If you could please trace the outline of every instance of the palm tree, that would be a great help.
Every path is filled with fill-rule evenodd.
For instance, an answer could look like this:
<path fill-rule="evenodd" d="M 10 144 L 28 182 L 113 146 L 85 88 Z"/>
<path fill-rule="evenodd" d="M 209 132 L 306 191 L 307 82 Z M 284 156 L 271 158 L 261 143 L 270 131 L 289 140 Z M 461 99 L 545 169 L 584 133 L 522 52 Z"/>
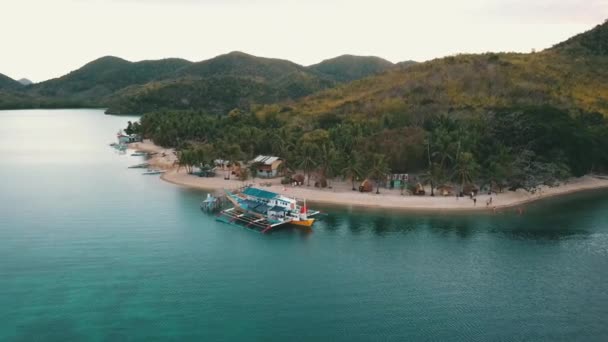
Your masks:
<path fill-rule="evenodd" d="M 362 175 L 360 163 L 355 154 L 351 152 L 347 157 L 346 162 L 345 160 L 346 165 L 341 171 L 342 175 L 346 177 L 351 179 L 352 185 L 352 190 L 356 192 L 355 183 L 355 179 Z"/>
<path fill-rule="evenodd" d="M 231 166 L 233 172 L 234 168 L 235 170 L 235 166 L 240 166 L 240 161 L 243 157 L 243 153 L 239 145 L 237 144 L 234 144 L 227 146 L 225 150 L 227 160 Z M 230 173 L 229 173 L 227 178 L 230 178 Z"/>
<path fill-rule="evenodd" d="M 473 153 L 468 152 L 464 152 L 460 154 L 455 166 L 454 174 L 456 178 L 461 182 L 461 192 L 463 191 L 465 182 L 472 182 L 473 177 L 476 175 L 478 169 L 478 165 L 474 159 Z"/>
<path fill-rule="evenodd" d="M 374 154 L 372 167 L 369 173 L 371 178 L 376 181 L 377 189 L 376 194 L 379 194 L 379 190 L 380 182 L 385 178 L 388 173 L 390 173 L 390 169 L 386 160 L 386 157 L 382 154 Z"/>
<path fill-rule="evenodd" d="M 434 190 L 440 179 L 439 170 L 438 166 L 434 163 L 431 163 L 431 164 L 427 170 L 421 175 L 421 183 L 424 184 L 429 184 L 431 188 L 431 195 L 433 198 L 434 194 Z"/>
<path fill-rule="evenodd" d="M 321 148 L 319 157 L 321 172 L 323 176 L 328 180 L 333 176 L 335 169 L 335 164 L 336 154 L 333 145 L 329 144 L 324 144 Z"/>
<path fill-rule="evenodd" d="M 317 164 L 316 158 L 315 158 L 317 150 L 316 146 L 311 144 L 305 144 L 302 148 L 302 153 L 301 160 L 299 165 L 306 174 L 307 176 L 307 186 L 310 186 L 310 181 L 311 173 L 314 168 Z"/>
<path fill-rule="evenodd" d="M 272 149 L 273 153 L 277 154 L 281 159 L 286 159 L 290 153 L 294 148 L 294 144 L 290 141 L 288 132 L 283 128 L 276 133 L 272 135 L 271 140 L 273 142 Z"/>
<path fill-rule="evenodd" d="M 187 173 L 190 174 L 192 173 L 192 167 L 194 164 L 194 158 L 195 160 L 194 152 L 191 150 L 185 149 L 187 150 L 184 150 L 180 151 L 178 158 L 178 173 L 181 168 L 181 167 L 185 167 Z"/>

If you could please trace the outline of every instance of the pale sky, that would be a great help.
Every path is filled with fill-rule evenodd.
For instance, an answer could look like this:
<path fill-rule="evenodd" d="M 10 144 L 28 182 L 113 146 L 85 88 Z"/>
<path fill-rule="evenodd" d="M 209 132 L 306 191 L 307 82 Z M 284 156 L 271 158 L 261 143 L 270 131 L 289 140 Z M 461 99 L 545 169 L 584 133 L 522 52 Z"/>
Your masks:
<path fill-rule="evenodd" d="M 307 66 L 342 54 L 374 55 L 396 62 L 410 59 L 422 61 L 454 54 L 509 51 L 528 52 L 533 48 L 541 50 L 603 22 L 608 16 L 608 0 L 388 0 L 62 0 L 0 0 L 0 72 L 16 79 L 25 77 L 37 82 L 60 76 L 102 56 L 113 55 L 133 61 L 177 57 L 198 61 L 236 50 L 260 56 L 282 58 Z"/>

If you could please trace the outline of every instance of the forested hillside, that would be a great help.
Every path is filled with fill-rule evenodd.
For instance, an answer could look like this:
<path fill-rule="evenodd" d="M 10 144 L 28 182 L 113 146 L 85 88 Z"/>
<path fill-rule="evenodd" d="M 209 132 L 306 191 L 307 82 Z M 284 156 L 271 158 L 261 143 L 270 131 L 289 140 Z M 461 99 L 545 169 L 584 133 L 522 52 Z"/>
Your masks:
<path fill-rule="evenodd" d="M 204 163 L 214 157 L 236 160 L 247 159 L 258 153 L 273 153 L 286 159 L 288 168 L 330 178 L 337 175 L 349 178 L 370 178 L 380 180 L 389 172 L 418 174 L 418 180 L 435 186 L 452 183 L 463 187 L 466 183 L 491 184 L 498 188 L 523 188 L 531 190 L 543 184 L 552 185 L 572 175 L 578 176 L 591 172 L 608 172 L 608 82 L 608 59 L 597 45 L 607 44 L 605 24 L 546 51 L 528 54 L 494 53 L 452 56 L 410 66 L 390 69 L 378 75 L 325 90 L 297 101 L 255 106 L 251 111 L 236 111 L 226 117 L 209 116 L 202 111 L 168 111 L 145 114 L 137 129 L 160 144 L 180 147 L 185 153 L 185 163 Z"/>
<path fill-rule="evenodd" d="M 0 94 L 0 108 L 30 108 L 68 106 L 108 107 L 108 113 L 143 113 L 151 110 L 168 109 L 187 109 L 200 110 L 216 114 L 225 114 L 233 108 L 249 110 L 252 103 L 264 104 L 294 100 L 337 85 L 342 82 L 375 74 L 389 65 L 374 57 L 349 57 L 346 64 L 342 57 L 311 67 L 305 67 L 286 60 L 257 57 L 240 52 L 232 52 L 207 60 L 194 63 L 180 59 L 133 62 L 110 56 L 102 57 L 62 77 L 23 87 L 19 83 L 7 78 L 0 80 L 0 90 L 3 85 L 14 92 Z M 315 68 L 328 63 L 332 65 L 325 73 Z"/>
<path fill-rule="evenodd" d="M 378 57 L 368 56 L 370 57 L 363 56 L 344 55 L 330 59 L 325 60 L 318 64 L 313 65 L 308 68 L 322 74 L 326 75 L 336 81 L 341 82 L 347 82 L 360 79 L 381 73 L 395 67 L 393 63 Z"/>
<path fill-rule="evenodd" d="M 0 90 L 10 90 L 19 89 L 23 86 L 17 81 L 16 81 L 9 77 L 3 74 L 0 74 Z"/>
<path fill-rule="evenodd" d="M 94 104 L 102 105 L 101 98 L 128 86 L 147 83 L 153 80 L 162 79 L 174 74 L 178 70 L 192 63 L 181 59 L 168 59 L 153 61 L 130 62 L 116 57 L 107 56 L 98 59 L 87 64 L 81 68 L 59 78 L 36 84 L 31 87 L 30 93 L 41 96 L 78 99 Z"/>

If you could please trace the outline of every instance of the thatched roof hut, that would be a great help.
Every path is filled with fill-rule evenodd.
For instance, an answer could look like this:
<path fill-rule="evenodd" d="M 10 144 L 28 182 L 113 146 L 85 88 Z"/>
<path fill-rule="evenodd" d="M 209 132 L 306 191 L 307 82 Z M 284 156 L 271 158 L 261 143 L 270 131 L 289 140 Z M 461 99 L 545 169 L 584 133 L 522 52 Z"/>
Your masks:
<path fill-rule="evenodd" d="M 465 196 L 469 196 L 471 195 L 476 196 L 479 191 L 479 188 L 475 185 L 470 183 L 463 185 L 463 193 Z"/>
<path fill-rule="evenodd" d="M 450 196 L 454 195 L 454 187 L 450 185 L 442 185 L 436 188 L 437 192 L 440 196 Z"/>
<path fill-rule="evenodd" d="M 425 195 L 425 191 L 424 188 L 421 183 L 417 183 L 414 189 L 413 193 L 414 195 L 418 195 L 420 196 Z"/>
<path fill-rule="evenodd" d="M 323 177 L 316 181 L 315 182 L 314 186 L 320 188 L 326 188 L 328 185 L 327 179 L 324 177 Z"/>
<path fill-rule="evenodd" d="M 301 174 L 296 174 L 291 177 L 292 181 L 297 182 L 299 184 L 303 184 L 305 180 L 305 176 Z"/>
<path fill-rule="evenodd" d="M 362 192 L 369 192 L 373 191 L 373 184 L 371 180 L 367 179 L 365 179 L 361 184 L 359 187 L 359 191 Z"/>

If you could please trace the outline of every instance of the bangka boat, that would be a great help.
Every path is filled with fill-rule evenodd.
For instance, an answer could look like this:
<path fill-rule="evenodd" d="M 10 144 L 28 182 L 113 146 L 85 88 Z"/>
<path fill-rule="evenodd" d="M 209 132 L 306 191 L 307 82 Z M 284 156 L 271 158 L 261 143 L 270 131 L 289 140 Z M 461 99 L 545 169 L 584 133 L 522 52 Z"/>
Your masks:
<path fill-rule="evenodd" d="M 145 172 L 144 171 L 143 175 L 155 175 L 162 174 L 166 172 L 165 170 L 149 170 Z"/>
<path fill-rule="evenodd" d="M 225 190 L 227 199 L 234 205 L 234 207 L 221 211 L 218 217 L 219 221 L 240 225 L 263 233 L 267 233 L 278 227 L 286 225 L 293 225 L 310 229 L 313 225 L 315 221 L 313 217 L 319 214 L 319 211 L 308 209 L 305 202 L 300 205 L 296 199 L 288 197 L 272 192 L 252 187 L 246 187 L 241 190 L 233 192 Z"/>
<path fill-rule="evenodd" d="M 140 163 L 142 164 L 138 164 L 127 167 L 129 168 L 147 168 L 151 165 L 148 163 Z"/>

